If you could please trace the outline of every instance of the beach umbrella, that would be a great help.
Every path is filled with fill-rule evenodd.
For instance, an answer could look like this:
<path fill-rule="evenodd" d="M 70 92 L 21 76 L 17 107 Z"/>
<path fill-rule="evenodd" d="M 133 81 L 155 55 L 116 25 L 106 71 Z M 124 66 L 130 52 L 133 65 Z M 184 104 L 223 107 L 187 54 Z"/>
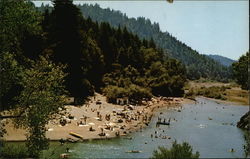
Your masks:
<path fill-rule="evenodd" d="M 113 126 L 117 124 L 114 123 L 111 122 L 107 125 Z"/>

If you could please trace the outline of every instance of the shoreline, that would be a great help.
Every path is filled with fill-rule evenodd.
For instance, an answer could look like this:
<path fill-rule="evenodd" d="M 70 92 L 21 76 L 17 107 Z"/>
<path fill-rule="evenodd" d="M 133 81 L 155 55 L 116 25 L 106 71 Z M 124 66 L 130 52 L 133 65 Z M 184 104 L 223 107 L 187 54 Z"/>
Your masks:
<path fill-rule="evenodd" d="M 67 122 L 64 126 L 60 125 L 59 120 L 54 120 L 49 122 L 47 126 L 46 137 L 51 141 L 58 141 L 62 140 L 68 142 L 85 142 L 93 140 L 103 140 L 126 136 L 147 126 L 151 120 L 151 119 L 154 114 L 156 109 L 163 107 L 177 107 L 183 104 L 195 102 L 186 98 L 169 97 L 169 98 L 161 97 L 156 97 L 140 106 L 131 106 L 133 105 L 126 106 L 111 104 L 106 102 L 106 97 L 96 93 L 96 96 L 91 98 L 89 102 L 79 107 L 70 105 L 66 105 L 67 112 L 72 115 L 70 120 L 68 116 L 63 116 Z M 7 134 L 4 135 L 4 140 L 10 142 L 22 142 L 26 141 L 26 131 L 22 129 L 15 129 L 10 121 L 5 127 Z M 78 137 L 70 135 L 70 133 L 75 133 L 81 137 Z M 91 126 L 95 131 L 89 131 Z M 80 125 L 79 126 L 79 122 L 84 124 Z M 98 104 L 97 101 L 101 103 L 102 104 Z M 103 133 L 104 136 L 99 135 Z M 108 120 L 107 115 L 109 118 Z"/>
<path fill-rule="evenodd" d="M 240 105 L 241 106 L 250 106 L 247 104 L 245 104 L 241 102 L 236 102 L 228 100 L 224 100 L 212 98 L 207 97 L 203 96 L 197 96 L 195 97 L 199 97 L 211 100 L 220 104 L 228 104 L 236 106 Z"/>

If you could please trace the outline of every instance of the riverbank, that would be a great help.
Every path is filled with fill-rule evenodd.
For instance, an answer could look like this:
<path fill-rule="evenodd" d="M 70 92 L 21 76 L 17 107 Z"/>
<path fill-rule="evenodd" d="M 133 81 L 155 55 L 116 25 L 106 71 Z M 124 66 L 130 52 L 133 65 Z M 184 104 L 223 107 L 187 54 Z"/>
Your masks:
<path fill-rule="evenodd" d="M 199 151 L 201 155 L 200 158 L 244 158 L 244 152 L 243 145 L 245 142 L 242 131 L 236 127 L 237 122 L 243 114 L 248 111 L 248 108 L 244 106 L 239 106 L 219 104 L 208 99 L 196 97 L 197 102 L 192 104 L 184 104 L 180 113 L 175 107 L 164 107 L 154 110 L 154 114 L 148 127 L 145 128 L 140 131 L 132 133 L 127 136 L 108 140 L 96 140 L 88 142 L 80 142 L 75 144 L 67 143 L 61 146 L 59 142 L 51 142 L 51 149 L 44 154 L 43 158 L 55 152 L 56 154 L 48 158 L 57 158 L 61 153 L 65 153 L 67 147 L 70 148 L 69 158 L 148 158 L 152 157 L 152 153 L 160 146 L 170 148 L 173 141 L 177 140 L 178 144 L 185 141 L 192 145 L 194 151 Z M 155 124 L 158 120 L 158 117 L 162 118 L 169 118 L 173 119 L 170 126 L 162 125 L 156 128 Z M 125 153 L 132 150 L 137 150 L 142 152 L 140 153 Z M 229 152 L 232 147 L 236 152 Z M 165 136 L 171 137 L 171 139 L 164 139 Z"/>
<path fill-rule="evenodd" d="M 186 90 L 186 97 L 193 98 L 197 97 L 198 96 L 202 96 L 206 98 L 208 98 L 214 101 L 225 104 L 241 105 L 245 105 L 248 106 L 249 104 L 249 92 L 246 90 L 242 90 L 239 85 L 235 83 L 231 83 L 213 82 L 207 82 L 193 81 L 189 81 L 185 88 Z"/>
<path fill-rule="evenodd" d="M 135 131 L 137 131 L 148 125 L 152 117 L 154 110 L 155 109 L 163 107 L 176 107 L 176 109 L 180 109 L 180 105 L 186 103 L 190 103 L 194 102 L 188 99 L 180 98 L 154 98 L 150 101 L 144 103 L 144 105 L 136 106 L 126 106 L 111 104 L 106 102 L 106 98 L 100 94 L 96 94 L 96 96 L 92 97 L 88 103 L 82 106 L 74 106 L 70 105 L 66 106 L 67 115 L 63 116 L 63 119 L 50 121 L 47 127 L 46 137 L 53 141 L 57 141 L 62 139 L 67 140 L 72 142 L 79 141 L 102 139 L 106 139 L 113 138 L 119 136 L 124 136 Z M 11 121 L 9 118 L 6 122 L 5 128 L 7 132 L 4 136 L 5 141 L 26 141 L 26 131 L 23 129 L 15 129 Z"/>

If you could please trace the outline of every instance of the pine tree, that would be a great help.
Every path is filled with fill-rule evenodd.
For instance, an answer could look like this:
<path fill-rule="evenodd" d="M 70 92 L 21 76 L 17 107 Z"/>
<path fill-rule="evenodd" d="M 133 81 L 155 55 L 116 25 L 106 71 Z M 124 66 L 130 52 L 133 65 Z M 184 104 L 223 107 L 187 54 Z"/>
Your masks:
<path fill-rule="evenodd" d="M 82 101 L 87 96 L 93 94 L 93 89 L 90 83 L 85 77 L 86 70 L 82 66 L 85 57 L 83 53 L 84 47 L 86 40 L 84 37 L 85 32 L 80 29 L 82 25 L 82 17 L 80 12 L 78 8 L 73 4 L 71 0 L 53 0 L 54 8 L 51 14 L 51 26 L 49 29 L 49 41 L 51 42 L 51 46 L 54 52 L 53 56 L 53 60 L 58 63 L 68 64 L 66 71 L 69 75 L 66 78 L 65 84 L 71 96 L 75 97 L 76 101 Z"/>

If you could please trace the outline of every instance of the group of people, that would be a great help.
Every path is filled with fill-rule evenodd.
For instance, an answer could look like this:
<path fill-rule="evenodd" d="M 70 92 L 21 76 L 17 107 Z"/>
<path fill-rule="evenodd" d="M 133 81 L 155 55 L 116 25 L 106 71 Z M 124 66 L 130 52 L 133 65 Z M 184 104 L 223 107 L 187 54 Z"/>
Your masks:
<path fill-rule="evenodd" d="M 87 123 L 87 119 L 88 117 L 87 116 L 83 116 L 84 124 L 81 118 L 80 122 L 77 122 L 77 126 L 84 125 L 88 124 Z"/>

